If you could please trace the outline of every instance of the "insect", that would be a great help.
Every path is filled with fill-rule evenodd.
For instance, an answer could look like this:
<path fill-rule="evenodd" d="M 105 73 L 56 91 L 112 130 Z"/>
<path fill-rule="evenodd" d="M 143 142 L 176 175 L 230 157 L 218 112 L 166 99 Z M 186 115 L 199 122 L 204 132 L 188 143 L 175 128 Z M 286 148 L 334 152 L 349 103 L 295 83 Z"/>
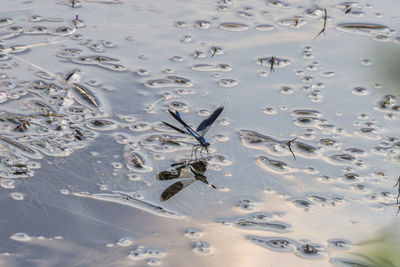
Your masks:
<path fill-rule="evenodd" d="M 268 61 L 269 61 L 270 65 L 270 72 L 274 72 L 275 71 L 274 68 L 274 64 L 277 63 L 277 62 L 274 57 L 273 55 Z"/>
<path fill-rule="evenodd" d="M 177 111 L 174 112 L 170 110 L 168 110 L 171 115 L 187 130 L 185 131 L 164 121 L 161 122 L 182 134 L 188 134 L 194 137 L 199 143 L 193 146 L 192 151 L 192 157 L 194 152 L 196 156 L 196 151 L 201 148 L 200 153 L 205 149 L 209 155 L 208 148 L 210 144 L 205 140 L 204 136 L 208 131 L 210 127 L 215 121 L 222 112 L 225 107 L 220 107 L 213 112 L 207 119 L 203 120 L 197 128 L 196 131 L 183 121 L 179 112 Z"/>
<path fill-rule="evenodd" d="M 172 164 L 171 166 L 178 166 L 172 171 L 166 171 L 160 172 L 157 176 L 157 180 L 169 180 L 176 179 L 182 177 L 187 167 L 194 176 L 194 177 L 177 182 L 171 185 L 166 189 L 163 192 L 160 197 L 160 201 L 165 201 L 173 196 L 189 185 L 198 180 L 216 189 L 214 185 L 208 183 L 207 178 L 204 174 L 207 169 L 207 162 L 203 160 L 200 160 L 195 162 L 189 163 L 188 161 L 184 161 L 179 163 Z"/>
<path fill-rule="evenodd" d="M 300 20 L 300 19 L 297 15 L 295 18 L 295 28 L 297 26 Z"/>
<path fill-rule="evenodd" d="M 194 54 L 194 59 L 197 59 L 200 55 L 200 51 L 195 51 Z"/>
<path fill-rule="evenodd" d="M 325 32 L 327 19 L 327 11 L 328 10 L 324 9 L 325 16 L 324 17 L 324 24 L 322 29 L 313 40 L 314 40 L 318 37 L 324 32 Z"/>
<path fill-rule="evenodd" d="M 348 14 L 352 9 L 351 5 L 347 4 L 349 5 L 346 5 L 345 9 L 346 8 L 344 12 L 346 13 L 344 14 Z"/>
<path fill-rule="evenodd" d="M 78 28 L 79 16 L 77 12 L 74 23 L 75 24 L 75 28 L 77 31 Z"/>

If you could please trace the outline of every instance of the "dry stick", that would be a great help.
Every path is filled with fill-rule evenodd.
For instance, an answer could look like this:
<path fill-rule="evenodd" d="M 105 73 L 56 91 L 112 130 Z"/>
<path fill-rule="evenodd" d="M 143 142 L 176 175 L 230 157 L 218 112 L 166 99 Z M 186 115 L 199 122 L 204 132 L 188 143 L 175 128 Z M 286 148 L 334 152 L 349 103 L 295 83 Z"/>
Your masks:
<path fill-rule="evenodd" d="M 394 184 L 394 189 L 397 185 L 398 186 L 398 190 L 397 201 L 397 206 L 399 204 L 400 192 L 400 175 L 395 185 Z M 399 208 L 400 210 L 400 205 Z"/>
<path fill-rule="evenodd" d="M 217 49 L 215 48 L 213 48 L 213 54 L 212 52 L 211 57 L 214 57 L 217 51 Z"/>
<path fill-rule="evenodd" d="M 296 140 L 297 138 L 296 136 L 295 138 L 287 142 L 288 147 L 294 158 L 295 161 L 296 159 L 294 152 L 292 150 L 291 146 L 292 142 Z"/>
<path fill-rule="evenodd" d="M 296 16 L 295 19 L 295 27 L 298 25 L 299 21 L 300 20 L 298 16 Z"/>
<path fill-rule="evenodd" d="M 313 41 L 318 37 L 324 32 L 325 32 L 327 19 L 327 11 L 328 10 L 324 9 L 325 14 L 324 19 L 324 24 L 322 29 L 312 41 Z"/>

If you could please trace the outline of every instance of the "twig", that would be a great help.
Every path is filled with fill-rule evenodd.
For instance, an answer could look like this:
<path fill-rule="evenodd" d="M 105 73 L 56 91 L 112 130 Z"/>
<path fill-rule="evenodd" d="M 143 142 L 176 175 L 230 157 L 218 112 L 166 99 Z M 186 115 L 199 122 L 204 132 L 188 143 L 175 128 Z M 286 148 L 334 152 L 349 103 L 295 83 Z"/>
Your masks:
<path fill-rule="evenodd" d="M 313 41 L 318 37 L 324 32 L 325 32 L 327 19 L 327 11 L 328 10 L 324 9 L 325 16 L 324 17 L 324 24 L 322 29 L 312 41 Z"/>
<path fill-rule="evenodd" d="M 287 142 L 288 147 L 294 158 L 295 161 L 296 159 L 294 152 L 292 150 L 291 146 L 292 142 L 296 140 L 297 138 L 296 136 L 295 138 Z"/>
<path fill-rule="evenodd" d="M 397 201 L 397 205 L 399 204 L 400 192 L 400 175 L 396 183 L 393 188 L 396 188 L 394 187 L 398 186 L 398 190 Z M 399 209 L 400 211 L 400 207 L 399 205 Z"/>

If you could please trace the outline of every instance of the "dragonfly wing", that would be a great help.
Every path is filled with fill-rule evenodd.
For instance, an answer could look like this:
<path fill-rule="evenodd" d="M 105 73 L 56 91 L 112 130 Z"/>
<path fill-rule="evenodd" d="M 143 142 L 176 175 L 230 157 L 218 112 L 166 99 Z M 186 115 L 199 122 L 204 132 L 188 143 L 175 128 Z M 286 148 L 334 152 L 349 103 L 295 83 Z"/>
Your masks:
<path fill-rule="evenodd" d="M 177 110 L 175 114 L 173 111 L 169 110 L 168 110 L 171 115 L 180 123 L 185 127 L 188 132 L 196 138 L 196 139 L 200 137 L 198 133 L 195 131 L 181 119 L 181 117 L 178 111 Z"/>
<path fill-rule="evenodd" d="M 175 179 L 180 177 L 182 173 L 181 169 L 177 169 L 173 171 L 163 171 L 157 174 L 156 178 L 159 180 L 168 180 Z"/>
<path fill-rule="evenodd" d="M 173 129 L 179 132 L 180 133 L 184 134 L 188 134 L 187 132 L 181 129 L 180 129 L 177 127 L 163 121 L 161 122 Z"/>
<path fill-rule="evenodd" d="M 211 125 L 212 125 L 222 112 L 224 108 L 225 107 L 220 107 L 211 114 L 210 117 L 209 117 L 200 123 L 200 124 L 197 128 L 197 132 L 202 132 L 202 135 L 200 136 L 204 136 L 207 132 Z"/>
<path fill-rule="evenodd" d="M 166 189 L 165 190 L 161 195 L 160 197 L 160 201 L 165 201 L 172 197 L 179 192 L 184 188 L 188 186 L 196 180 L 193 178 L 188 180 L 179 181 L 173 184 Z"/>

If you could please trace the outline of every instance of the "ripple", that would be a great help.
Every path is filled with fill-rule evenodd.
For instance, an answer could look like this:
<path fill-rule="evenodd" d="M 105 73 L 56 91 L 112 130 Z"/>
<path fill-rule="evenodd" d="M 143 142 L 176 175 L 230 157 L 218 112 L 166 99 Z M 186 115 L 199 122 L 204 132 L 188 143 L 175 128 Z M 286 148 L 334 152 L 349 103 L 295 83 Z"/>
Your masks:
<path fill-rule="evenodd" d="M 194 25 L 195 28 L 196 26 L 196 28 L 204 30 L 209 28 L 211 26 L 211 22 L 210 21 L 202 20 L 198 20 L 200 21 L 196 21 Z"/>
<path fill-rule="evenodd" d="M 6 32 L 4 33 L 0 33 L 0 40 L 10 39 L 18 36 L 22 34 L 18 32 L 14 32 L 8 33 L 10 32 Z"/>
<path fill-rule="evenodd" d="M 377 24 L 367 23 L 342 23 L 344 24 L 339 24 L 337 27 L 338 30 L 349 33 L 358 34 L 362 35 L 373 36 L 381 34 L 391 35 L 392 31 L 386 26 Z"/>
<path fill-rule="evenodd" d="M 17 241 L 24 242 L 30 241 L 31 239 L 31 238 L 28 234 L 24 233 L 19 232 L 21 233 L 16 233 L 11 236 L 10 235 L 10 239 Z"/>
<path fill-rule="evenodd" d="M 368 139 L 375 140 L 379 140 L 380 138 L 381 137 L 377 134 L 379 133 L 378 129 L 371 127 L 362 127 L 356 131 L 357 135 L 361 136 Z"/>
<path fill-rule="evenodd" d="M 10 18 L 0 18 L 0 27 L 4 27 L 12 24 L 13 22 L 14 21 Z"/>
<path fill-rule="evenodd" d="M 238 204 L 237 207 L 242 210 L 245 211 L 250 212 L 248 211 L 253 211 L 255 208 L 255 203 L 251 200 L 243 198 L 244 199 L 240 199 Z"/>
<path fill-rule="evenodd" d="M 345 250 L 349 249 L 349 246 L 350 242 L 349 241 L 344 239 L 334 238 L 335 239 L 330 239 L 326 242 L 328 243 L 328 247 L 339 250 Z"/>
<path fill-rule="evenodd" d="M 65 26 L 62 26 L 57 28 L 53 31 L 49 31 L 50 34 L 59 36 L 62 35 L 68 35 L 74 32 L 75 30 L 74 28 Z"/>
<path fill-rule="evenodd" d="M 276 237 L 265 237 L 253 236 L 249 236 L 246 238 L 252 242 L 252 243 L 277 252 L 292 252 L 298 243 L 292 239 Z"/>
<path fill-rule="evenodd" d="M 117 243 L 118 246 L 127 247 L 127 246 L 131 246 L 133 243 L 131 239 L 129 238 L 121 238 Z"/>
<path fill-rule="evenodd" d="M 219 28 L 226 31 L 235 31 L 233 32 L 245 31 L 249 29 L 248 25 L 244 24 L 236 23 L 223 23 L 219 25 Z"/>
<path fill-rule="evenodd" d="M 277 8 L 283 8 L 285 9 L 290 8 L 290 4 L 288 4 L 282 1 L 278 0 L 269 0 L 268 3 L 269 6 Z"/>
<path fill-rule="evenodd" d="M 355 95 L 366 95 L 368 94 L 368 90 L 366 88 L 360 87 L 355 87 L 352 89 L 352 93 Z"/>
<path fill-rule="evenodd" d="M 317 18 L 321 17 L 324 12 L 322 8 L 316 7 L 314 8 L 306 9 L 304 15 L 305 13 L 305 16 L 312 18 Z"/>
<path fill-rule="evenodd" d="M 49 31 L 46 27 L 42 26 L 35 26 L 30 29 L 26 30 L 24 30 L 24 34 L 32 35 L 45 34 L 49 33 Z"/>
<path fill-rule="evenodd" d="M 144 157 L 137 152 L 135 148 L 128 146 L 126 146 L 124 150 L 124 158 L 128 169 L 137 172 L 148 172 L 152 171 L 152 167 L 146 166 L 145 163 Z"/>
<path fill-rule="evenodd" d="M 110 120 L 100 119 L 95 119 L 88 121 L 86 124 L 87 127 L 93 130 L 98 130 L 103 131 L 116 129 L 119 126 Z"/>
<path fill-rule="evenodd" d="M 234 224 L 236 227 L 244 229 L 253 230 L 274 231 L 272 232 L 285 233 L 290 232 L 290 225 L 287 224 L 282 222 L 259 222 L 247 219 L 242 218 L 237 220 Z"/>
<path fill-rule="evenodd" d="M 123 72 L 128 70 L 128 68 L 120 64 L 104 63 L 100 63 L 102 64 L 96 64 L 100 67 L 110 70 L 114 71 Z"/>
<path fill-rule="evenodd" d="M 222 79 L 218 81 L 218 84 L 223 87 L 234 87 L 238 85 L 238 81 L 234 79 Z"/>
<path fill-rule="evenodd" d="M 293 88 L 285 86 L 286 87 L 282 87 L 280 91 L 281 93 L 286 95 L 293 94 L 294 90 Z"/>
<path fill-rule="evenodd" d="M 341 164 L 342 163 L 348 164 L 352 164 L 356 162 L 356 158 L 349 154 L 345 153 L 346 154 L 337 154 L 329 156 L 329 158 L 332 162 L 333 163 Z"/>
<path fill-rule="evenodd" d="M 191 87 L 194 85 L 193 84 L 189 79 L 181 77 L 175 76 L 168 76 L 167 78 L 163 79 L 158 79 L 146 81 L 144 84 L 146 87 L 153 88 L 157 88 L 176 87 Z"/>
<path fill-rule="evenodd" d="M 202 233 L 202 231 L 198 229 L 192 228 L 188 229 L 186 229 L 185 232 L 185 236 L 193 239 L 201 237 Z"/>
<path fill-rule="evenodd" d="M 19 201 L 24 200 L 24 194 L 19 192 L 14 192 L 9 195 L 15 200 Z"/>
<path fill-rule="evenodd" d="M 261 31 L 270 31 L 275 29 L 276 28 L 272 25 L 268 24 L 259 24 L 261 25 L 257 25 L 255 28 L 256 30 Z"/>
<path fill-rule="evenodd" d="M 232 164 L 233 163 L 224 156 L 220 155 L 214 155 L 211 160 L 212 163 L 217 165 L 224 166 L 228 166 Z"/>
<path fill-rule="evenodd" d="M 314 209 L 315 207 L 316 206 L 312 203 L 306 200 L 294 200 L 293 203 L 295 206 L 301 209 L 306 212 L 308 212 Z"/>
<path fill-rule="evenodd" d="M 320 76 L 323 77 L 333 77 L 337 74 L 335 72 L 331 71 L 327 71 L 320 73 Z"/>
<path fill-rule="evenodd" d="M 297 255 L 303 258 L 312 259 L 318 258 L 322 258 L 326 255 L 325 254 L 323 250 L 323 246 L 319 245 L 320 244 L 315 244 L 305 243 L 307 244 L 298 245 L 297 250 L 298 250 L 296 254 Z"/>
<path fill-rule="evenodd" d="M 227 72 L 232 70 L 230 66 L 227 64 L 219 64 L 215 65 L 209 64 L 197 64 L 192 66 L 192 69 L 198 71 L 216 71 Z"/>
<path fill-rule="evenodd" d="M 15 181 L 13 180 L 7 179 L 2 180 L 0 182 L 0 186 L 6 189 L 14 189 L 15 187 Z"/>
<path fill-rule="evenodd" d="M 303 17 L 297 16 L 293 18 L 282 19 L 278 20 L 277 24 L 281 26 L 284 26 L 292 28 L 298 28 L 306 24 L 306 22 Z"/>
<path fill-rule="evenodd" d="M 179 28 L 183 28 L 187 27 L 187 24 L 186 23 L 182 21 L 177 21 L 179 22 L 175 22 L 175 26 Z"/>
<path fill-rule="evenodd" d="M 82 54 L 82 50 L 78 49 L 67 48 L 65 49 L 64 49 L 60 52 L 56 54 L 59 57 L 66 58 L 70 58 L 68 59 L 74 58 Z"/>
<path fill-rule="evenodd" d="M 4 92 L 0 92 L 0 103 L 2 103 L 6 101 L 7 101 L 8 97 L 6 93 Z"/>
<path fill-rule="evenodd" d="M 270 107 L 265 107 L 263 110 L 264 113 L 268 115 L 273 115 L 277 113 L 277 112 L 274 108 Z"/>
<path fill-rule="evenodd" d="M 288 164 L 282 161 L 274 160 L 264 156 L 258 156 L 256 159 L 256 161 L 257 165 L 266 170 L 271 172 L 278 173 L 288 173 L 295 172 L 298 170 L 294 168 L 288 166 Z"/>
<path fill-rule="evenodd" d="M 311 117 L 300 117 L 296 118 L 295 122 L 294 123 L 295 125 L 303 127 L 311 127 L 316 126 L 322 121 L 318 118 L 314 117 L 309 116 Z"/>
<path fill-rule="evenodd" d="M 192 243 L 193 250 L 196 252 L 200 254 L 207 254 L 211 253 L 212 249 L 212 248 L 209 243 L 208 243 L 204 241 L 200 241 Z"/>

